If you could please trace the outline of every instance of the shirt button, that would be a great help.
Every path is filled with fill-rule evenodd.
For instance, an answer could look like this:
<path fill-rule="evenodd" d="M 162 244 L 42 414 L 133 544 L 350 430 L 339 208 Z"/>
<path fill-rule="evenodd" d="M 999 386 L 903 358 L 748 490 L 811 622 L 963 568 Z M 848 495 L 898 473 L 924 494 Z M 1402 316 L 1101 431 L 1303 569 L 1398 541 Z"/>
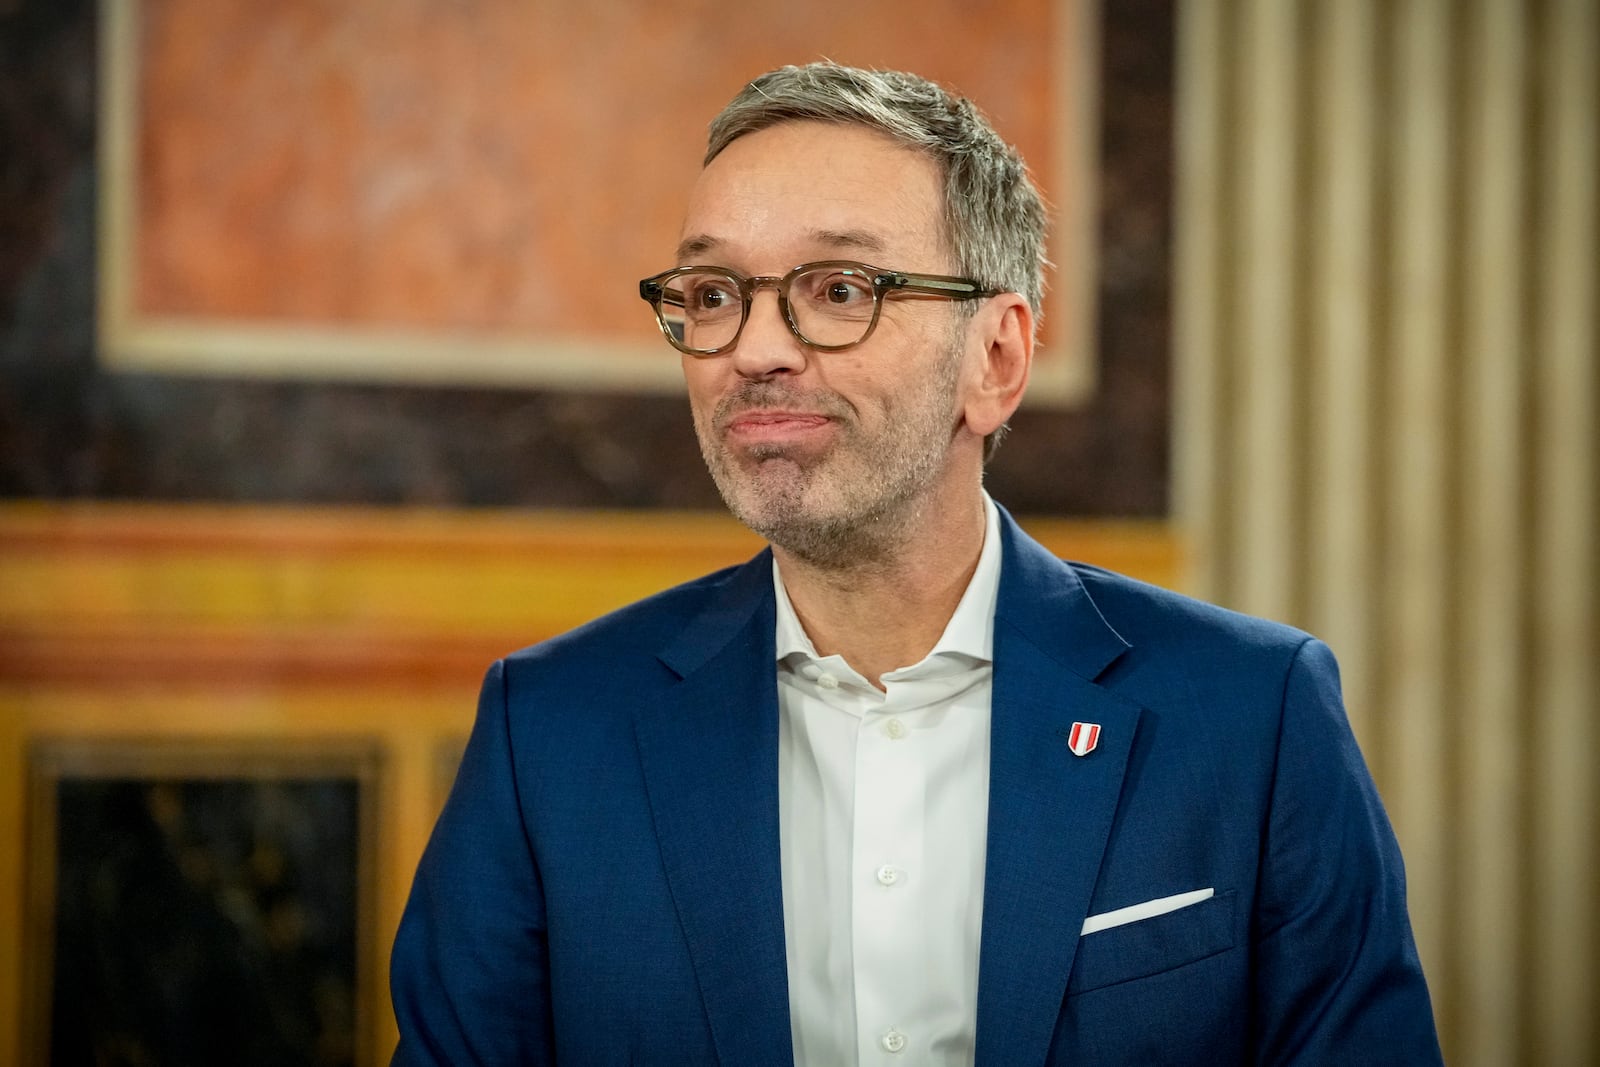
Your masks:
<path fill-rule="evenodd" d="M 907 1038 L 903 1034 L 892 1028 L 881 1036 L 880 1043 L 883 1049 L 890 1053 L 899 1053 L 905 1048 Z"/>
<path fill-rule="evenodd" d="M 829 673 L 823 673 L 818 676 L 817 681 L 818 685 L 823 689 L 832 690 L 837 689 L 840 683 L 837 677 Z"/>
<path fill-rule="evenodd" d="M 884 727 L 884 732 L 889 738 L 897 740 L 904 738 L 908 732 L 904 724 L 898 718 L 892 718 L 887 721 Z"/>
<path fill-rule="evenodd" d="M 883 886 L 893 886 L 899 881 L 901 872 L 892 865 L 884 865 L 876 870 L 876 880 Z"/>

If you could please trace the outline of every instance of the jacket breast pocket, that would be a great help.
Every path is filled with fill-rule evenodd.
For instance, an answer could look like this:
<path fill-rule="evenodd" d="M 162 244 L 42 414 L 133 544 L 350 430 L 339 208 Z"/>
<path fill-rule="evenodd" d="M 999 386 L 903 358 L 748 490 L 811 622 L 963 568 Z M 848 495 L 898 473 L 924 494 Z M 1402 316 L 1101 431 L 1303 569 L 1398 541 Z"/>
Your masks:
<path fill-rule="evenodd" d="M 1230 949 L 1234 944 L 1234 912 L 1236 893 L 1231 890 L 1174 911 L 1080 936 L 1066 996 L 1166 972 Z"/>

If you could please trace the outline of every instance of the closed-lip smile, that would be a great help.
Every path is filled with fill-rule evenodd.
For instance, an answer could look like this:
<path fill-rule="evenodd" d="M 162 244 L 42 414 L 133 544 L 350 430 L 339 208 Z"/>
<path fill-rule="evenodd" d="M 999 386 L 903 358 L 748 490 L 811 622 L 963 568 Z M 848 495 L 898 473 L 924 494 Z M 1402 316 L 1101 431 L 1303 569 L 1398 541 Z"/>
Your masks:
<path fill-rule="evenodd" d="M 830 416 L 815 412 L 768 408 L 745 409 L 730 417 L 725 424 L 725 432 L 731 436 L 748 440 L 767 440 L 804 436 L 827 428 L 833 422 Z"/>

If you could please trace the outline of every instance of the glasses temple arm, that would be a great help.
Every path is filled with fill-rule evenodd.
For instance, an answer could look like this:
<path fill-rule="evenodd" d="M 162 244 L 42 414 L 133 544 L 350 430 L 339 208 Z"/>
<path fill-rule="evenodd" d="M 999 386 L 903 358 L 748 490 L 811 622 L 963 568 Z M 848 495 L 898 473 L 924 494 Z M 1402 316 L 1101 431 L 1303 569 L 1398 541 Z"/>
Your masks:
<path fill-rule="evenodd" d="M 661 303 L 677 307 L 685 307 L 681 294 L 674 296 L 674 290 L 667 289 L 658 282 L 650 280 L 645 280 L 640 282 L 639 288 L 640 296 L 645 300 L 652 303 Z"/>
<path fill-rule="evenodd" d="M 880 284 L 889 289 L 925 295 L 942 296 L 954 299 L 985 298 L 996 295 L 1001 291 L 985 289 L 978 283 L 969 279 L 935 276 L 900 274 L 887 274 L 880 277 Z"/>

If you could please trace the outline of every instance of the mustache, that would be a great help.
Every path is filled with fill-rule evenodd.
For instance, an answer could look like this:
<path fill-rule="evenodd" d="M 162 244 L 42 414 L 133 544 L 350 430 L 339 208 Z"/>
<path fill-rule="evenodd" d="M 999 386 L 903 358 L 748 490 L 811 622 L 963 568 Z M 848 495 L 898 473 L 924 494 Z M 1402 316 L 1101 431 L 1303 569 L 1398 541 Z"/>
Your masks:
<path fill-rule="evenodd" d="M 848 421 L 854 418 L 855 408 L 840 395 L 828 390 L 799 388 L 773 381 L 746 381 L 737 388 L 723 397 L 715 408 L 713 422 L 719 428 L 725 428 L 728 422 L 745 411 L 764 409 L 778 409 L 810 412 Z"/>

